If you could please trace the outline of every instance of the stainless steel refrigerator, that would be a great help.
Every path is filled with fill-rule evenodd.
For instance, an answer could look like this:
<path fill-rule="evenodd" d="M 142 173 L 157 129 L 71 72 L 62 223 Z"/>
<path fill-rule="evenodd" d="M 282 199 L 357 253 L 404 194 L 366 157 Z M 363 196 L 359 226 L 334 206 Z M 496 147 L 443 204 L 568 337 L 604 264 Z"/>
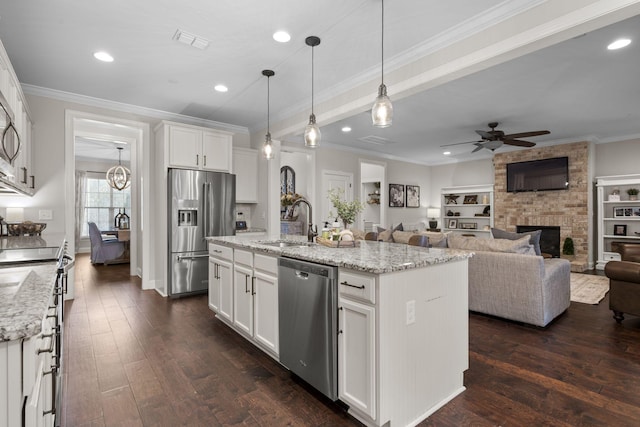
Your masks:
<path fill-rule="evenodd" d="M 235 235 L 235 175 L 226 173 L 177 169 L 169 169 L 168 180 L 168 219 L 169 252 L 168 256 L 170 285 L 169 296 L 176 297 L 197 293 L 207 292 L 208 287 L 208 249 L 205 237 Z"/>

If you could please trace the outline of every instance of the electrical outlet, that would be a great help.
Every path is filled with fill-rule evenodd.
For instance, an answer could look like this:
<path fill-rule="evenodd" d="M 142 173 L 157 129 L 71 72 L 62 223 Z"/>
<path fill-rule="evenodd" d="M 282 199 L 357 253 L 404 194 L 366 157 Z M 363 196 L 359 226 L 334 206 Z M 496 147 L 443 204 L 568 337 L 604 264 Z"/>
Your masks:
<path fill-rule="evenodd" d="M 409 325 L 415 323 L 416 320 L 415 315 L 416 317 L 415 306 L 415 300 L 411 300 L 406 303 L 406 324 Z"/>
<path fill-rule="evenodd" d="M 52 210 L 48 209 L 44 209 L 46 210 L 39 210 L 38 215 L 38 219 L 41 220 L 51 220 L 53 219 Z"/>

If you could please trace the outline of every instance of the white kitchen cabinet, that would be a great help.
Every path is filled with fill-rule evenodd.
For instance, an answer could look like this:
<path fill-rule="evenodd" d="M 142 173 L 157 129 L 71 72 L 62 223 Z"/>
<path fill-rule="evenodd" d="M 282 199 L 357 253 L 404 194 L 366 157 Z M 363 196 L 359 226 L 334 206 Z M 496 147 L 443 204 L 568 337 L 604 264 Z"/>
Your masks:
<path fill-rule="evenodd" d="M 254 290 L 253 267 L 253 254 L 246 251 L 234 250 L 234 313 L 234 326 L 251 337 L 253 334 L 253 296 Z"/>
<path fill-rule="evenodd" d="M 233 249 L 220 245 L 212 244 L 209 245 L 209 308 L 218 314 L 220 319 L 227 322 L 233 322 Z"/>
<path fill-rule="evenodd" d="M 257 203 L 258 199 L 258 151 L 249 149 L 237 148 L 233 150 L 233 172 L 236 176 L 236 203 Z"/>
<path fill-rule="evenodd" d="M 274 257 L 236 249 L 234 255 L 234 327 L 255 341 L 262 347 L 275 355 L 278 355 L 278 304 L 277 259 Z"/>
<path fill-rule="evenodd" d="M 338 365 L 339 397 L 342 401 L 359 410 L 374 420 L 376 416 L 375 401 L 376 380 L 375 369 L 376 365 L 375 336 L 375 307 L 354 301 L 341 295 L 339 299 L 339 318 Z"/>
<path fill-rule="evenodd" d="M 640 200 L 630 200 L 630 196 L 625 191 L 630 188 L 640 188 L 640 175 L 621 175 L 617 176 L 596 177 L 597 199 L 597 245 L 598 251 L 596 269 L 603 270 L 607 262 L 614 259 L 620 259 L 618 254 L 613 251 L 612 243 L 619 242 L 640 244 Z M 619 195 L 613 195 L 614 190 L 618 191 Z"/>
<path fill-rule="evenodd" d="M 469 185 L 471 186 L 448 187 L 441 189 L 441 229 L 446 232 L 453 232 L 467 235 L 471 234 L 477 237 L 486 238 L 492 237 L 490 230 L 494 225 L 493 211 L 494 195 L 493 185 Z"/>
<path fill-rule="evenodd" d="M 162 122 L 160 127 L 164 128 L 157 132 L 164 136 L 167 163 L 169 167 L 196 169 L 227 172 L 231 172 L 232 150 L 232 133 L 194 126 L 170 122 Z"/>

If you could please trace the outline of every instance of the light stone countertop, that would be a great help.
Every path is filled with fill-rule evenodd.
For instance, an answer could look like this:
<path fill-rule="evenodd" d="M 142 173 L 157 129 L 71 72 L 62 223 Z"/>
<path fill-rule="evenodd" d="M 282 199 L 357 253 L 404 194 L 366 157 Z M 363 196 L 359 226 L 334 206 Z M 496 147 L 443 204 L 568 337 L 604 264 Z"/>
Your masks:
<path fill-rule="evenodd" d="M 0 249 L 27 249 L 51 247 L 59 248 L 63 243 L 65 239 L 65 233 L 50 233 L 39 236 L 4 236 L 0 238 Z"/>
<path fill-rule="evenodd" d="M 6 341 L 27 338 L 37 334 L 41 331 L 43 317 L 47 311 L 49 302 L 56 280 L 57 266 L 56 262 L 38 264 L 26 264 L 22 266 L 5 268 L 0 269 L 0 341 Z"/>
<path fill-rule="evenodd" d="M 209 241 L 215 243 L 233 247 L 271 254 L 277 256 L 282 256 L 376 274 L 426 267 L 435 264 L 457 261 L 470 258 L 473 252 L 450 249 L 416 247 L 404 244 L 388 243 L 372 241 L 360 241 L 360 246 L 353 248 L 332 248 L 314 243 L 309 245 L 306 241 L 306 236 L 299 236 L 305 239 L 294 239 L 291 235 L 285 239 L 255 240 L 240 239 L 233 236 L 226 237 L 207 237 Z M 263 244 L 277 241 L 296 241 L 301 245 L 280 248 Z"/>

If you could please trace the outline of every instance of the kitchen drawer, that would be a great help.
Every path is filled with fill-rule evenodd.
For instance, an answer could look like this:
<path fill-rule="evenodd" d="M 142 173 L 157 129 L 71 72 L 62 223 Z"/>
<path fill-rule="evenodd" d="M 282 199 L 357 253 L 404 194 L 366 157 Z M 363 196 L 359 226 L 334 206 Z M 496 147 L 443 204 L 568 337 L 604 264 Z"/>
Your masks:
<path fill-rule="evenodd" d="M 375 277 L 354 272 L 339 270 L 339 294 L 342 295 L 360 299 L 367 302 L 375 303 Z"/>
<path fill-rule="evenodd" d="M 621 260 L 621 256 L 619 253 L 613 252 L 603 252 L 603 257 L 605 261 L 619 261 Z"/>
<path fill-rule="evenodd" d="M 209 255 L 218 258 L 224 259 L 229 261 L 233 261 L 233 248 L 225 246 L 211 243 L 209 245 Z"/>
<path fill-rule="evenodd" d="M 277 258 L 272 256 L 267 256 L 259 254 L 255 254 L 254 259 L 254 267 L 256 270 L 260 270 L 276 276 L 277 276 L 278 269 Z"/>
<path fill-rule="evenodd" d="M 253 252 L 252 252 L 241 250 L 236 249 L 234 252 L 234 263 L 237 264 L 242 264 L 249 267 L 253 267 Z"/>

